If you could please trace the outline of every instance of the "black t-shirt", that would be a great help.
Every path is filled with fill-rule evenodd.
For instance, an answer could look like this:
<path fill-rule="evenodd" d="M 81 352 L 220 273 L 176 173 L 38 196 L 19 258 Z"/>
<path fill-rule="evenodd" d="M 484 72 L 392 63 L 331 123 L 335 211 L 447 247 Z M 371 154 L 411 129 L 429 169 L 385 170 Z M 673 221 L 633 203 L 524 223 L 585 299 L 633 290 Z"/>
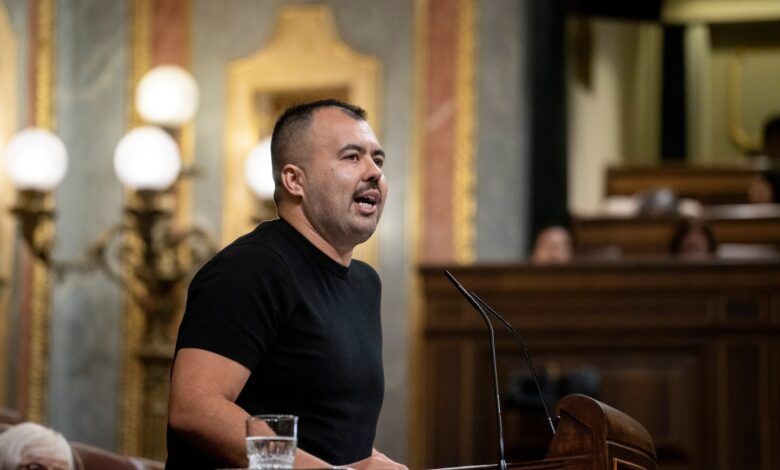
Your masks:
<path fill-rule="evenodd" d="M 176 348 L 198 348 L 214 352 L 244 365 L 252 374 L 235 402 L 250 414 L 293 414 L 299 416 L 298 443 L 300 448 L 334 465 L 343 465 L 363 459 L 371 454 L 377 421 L 383 397 L 384 383 L 381 352 L 380 304 L 381 286 L 377 273 L 364 262 L 353 260 L 348 268 L 329 258 L 286 222 L 280 219 L 261 224 L 252 232 L 238 239 L 219 253 L 197 273 L 189 287 L 186 309 L 180 328 Z M 199 450 L 168 428 L 168 468 L 179 469 L 213 468 L 219 466 Z"/>

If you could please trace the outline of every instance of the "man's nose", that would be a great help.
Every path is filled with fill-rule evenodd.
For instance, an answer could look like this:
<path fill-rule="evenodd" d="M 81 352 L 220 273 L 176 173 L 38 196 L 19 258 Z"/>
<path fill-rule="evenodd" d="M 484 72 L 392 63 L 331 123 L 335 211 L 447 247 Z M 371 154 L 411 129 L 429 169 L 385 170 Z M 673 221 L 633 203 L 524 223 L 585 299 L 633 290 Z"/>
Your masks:
<path fill-rule="evenodd" d="M 366 162 L 364 165 L 363 179 L 366 181 L 372 180 L 379 181 L 383 175 L 382 168 L 375 162 L 373 157 L 369 156 L 363 160 Z"/>

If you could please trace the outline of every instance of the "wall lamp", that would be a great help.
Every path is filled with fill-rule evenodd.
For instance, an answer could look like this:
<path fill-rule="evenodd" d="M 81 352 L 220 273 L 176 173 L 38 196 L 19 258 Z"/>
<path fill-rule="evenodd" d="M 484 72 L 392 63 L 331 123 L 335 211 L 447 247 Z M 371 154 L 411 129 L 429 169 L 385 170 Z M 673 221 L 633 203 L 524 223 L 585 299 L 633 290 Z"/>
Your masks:
<path fill-rule="evenodd" d="M 147 125 L 132 129 L 119 140 L 114 153 L 114 169 L 117 177 L 126 190 L 122 220 L 102 232 L 80 257 L 70 260 L 59 260 L 54 257 L 55 210 L 52 192 L 65 177 L 68 159 L 66 146 L 58 136 L 46 129 L 30 128 L 19 131 L 7 145 L 4 156 L 9 175 L 17 190 L 16 204 L 11 210 L 17 220 L 22 237 L 34 259 L 34 268 L 61 277 L 70 272 L 101 270 L 122 287 L 142 313 L 144 325 L 139 344 L 132 348 L 132 359 L 138 361 L 142 368 L 143 394 L 139 410 L 142 421 L 138 435 L 145 440 L 139 451 L 145 455 L 158 458 L 164 430 L 167 374 L 173 354 L 174 339 L 171 324 L 181 308 L 183 297 L 181 289 L 196 268 L 216 251 L 216 245 L 211 236 L 198 227 L 177 230 L 173 222 L 175 198 L 172 188 L 183 173 L 179 145 L 174 137 L 178 128 L 193 117 L 198 103 L 198 87 L 189 72 L 174 66 L 162 66 L 151 70 L 142 78 L 136 91 L 136 107 Z M 30 372 L 25 413 L 28 419 L 44 421 L 46 416 L 48 341 L 30 342 Z M 30 317 L 36 333 L 44 338 L 49 329 L 48 280 L 34 291 Z"/>
<path fill-rule="evenodd" d="M 37 128 L 24 129 L 16 134 L 6 147 L 5 160 L 10 177 L 17 190 L 16 204 L 11 210 L 17 220 L 24 241 L 36 261 L 35 266 L 59 278 L 71 272 L 103 271 L 111 279 L 121 285 L 142 312 L 146 323 L 139 343 L 133 350 L 133 359 L 139 361 L 143 370 L 143 391 L 140 428 L 132 438 L 141 440 L 138 449 L 141 455 L 156 458 L 164 457 L 165 407 L 167 400 L 167 381 L 174 345 L 172 322 L 181 309 L 183 297 L 181 288 L 197 267 L 216 251 L 216 244 L 208 233 L 197 227 L 177 230 L 173 223 L 175 196 L 172 190 L 177 180 L 194 173 L 182 168 L 180 150 L 176 137 L 181 126 L 192 119 L 197 109 L 198 87 L 190 73 L 180 67 L 167 65 L 153 68 L 143 76 L 136 89 L 136 109 L 146 125 L 132 129 L 119 140 L 114 153 L 114 171 L 126 191 L 122 220 L 103 231 L 81 256 L 68 261 L 54 258 L 55 209 L 52 192 L 65 177 L 68 159 L 66 146 L 58 136 L 48 130 Z M 245 159 L 245 181 L 259 203 L 255 218 L 259 222 L 275 215 L 273 203 L 274 182 L 271 174 L 270 138 L 261 139 Z M 29 393 L 31 403 L 25 413 L 28 419 L 45 420 L 45 402 L 46 372 L 40 372 L 29 382 L 39 389 Z M 35 296 L 42 311 L 31 311 L 41 335 L 48 331 L 48 287 L 46 283 Z M 31 352 L 44 370 L 49 347 Z"/>
<path fill-rule="evenodd" d="M 173 339 L 167 336 L 169 322 L 179 303 L 172 291 L 215 251 L 216 245 L 206 232 L 196 227 L 179 232 L 172 229 L 173 199 L 170 189 L 181 174 L 181 158 L 178 143 L 170 134 L 192 118 L 197 107 L 198 95 L 197 85 L 189 73 L 177 66 L 162 66 L 151 70 L 140 80 L 136 95 L 136 105 L 140 115 L 148 123 L 166 127 L 144 126 L 135 128 L 121 138 L 114 152 L 114 167 L 117 178 L 128 191 L 122 221 L 104 231 L 81 258 L 66 261 L 53 259 L 55 209 L 51 193 L 64 178 L 67 167 L 67 150 L 61 139 L 49 130 L 30 127 L 17 133 L 7 146 L 5 158 L 10 177 L 17 189 L 16 205 L 12 209 L 30 252 L 57 276 L 62 276 L 71 271 L 87 271 L 99 268 L 124 287 L 145 312 L 150 325 L 147 343 L 170 345 Z M 110 258 L 117 244 L 119 264 Z"/>
<path fill-rule="evenodd" d="M 272 173 L 271 144 L 271 137 L 266 137 L 261 139 L 250 151 L 245 159 L 244 174 L 246 184 L 255 196 L 257 204 L 257 209 L 254 213 L 254 221 L 258 223 L 274 217 L 276 210 L 273 200 L 275 188 L 275 184 Z"/>

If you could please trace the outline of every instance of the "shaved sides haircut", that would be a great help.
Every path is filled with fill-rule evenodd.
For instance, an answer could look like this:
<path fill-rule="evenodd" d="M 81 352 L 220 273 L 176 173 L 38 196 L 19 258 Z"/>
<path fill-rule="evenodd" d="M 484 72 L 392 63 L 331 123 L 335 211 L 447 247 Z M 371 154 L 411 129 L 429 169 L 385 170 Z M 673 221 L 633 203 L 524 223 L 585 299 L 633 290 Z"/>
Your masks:
<path fill-rule="evenodd" d="M 281 171 L 284 166 L 289 163 L 301 165 L 299 154 L 303 146 L 302 137 L 304 137 L 312 121 L 314 112 L 323 108 L 334 107 L 339 109 L 347 115 L 356 120 L 366 121 L 366 111 L 360 107 L 334 99 L 326 99 L 293 106 L 285 110 L 276 122 L 273 130 L 271 146 L 272 164 L 272 170 L 275 183 L 274 201 L 278 204 L 283 186 L 281 182 Z"/>

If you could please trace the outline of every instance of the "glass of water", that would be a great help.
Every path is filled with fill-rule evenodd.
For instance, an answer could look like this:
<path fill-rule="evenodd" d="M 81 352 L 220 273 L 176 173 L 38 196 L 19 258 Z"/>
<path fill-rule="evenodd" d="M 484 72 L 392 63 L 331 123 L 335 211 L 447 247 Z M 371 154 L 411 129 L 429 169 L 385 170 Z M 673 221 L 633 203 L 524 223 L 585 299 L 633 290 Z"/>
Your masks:
<path fill-rule="evenodd" d="M 246 419 L 246 445 L 249 464 L 249 469 L 254 470 L 283 469 L 292 469 L 297 445 L 297 425 L 298 417 L 293 415 L 255 415 Z"/>

